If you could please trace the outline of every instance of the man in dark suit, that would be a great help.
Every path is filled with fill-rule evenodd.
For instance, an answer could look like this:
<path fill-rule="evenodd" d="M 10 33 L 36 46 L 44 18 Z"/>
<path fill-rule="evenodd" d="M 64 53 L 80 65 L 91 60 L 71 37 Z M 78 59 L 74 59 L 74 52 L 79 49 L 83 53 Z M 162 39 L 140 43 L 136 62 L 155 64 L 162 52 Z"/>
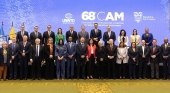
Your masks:
<path fill-rule="evenodd" d="M 31 45 L 35 45 L 35 39 L 40 38 L 38 39 L 42 40 L 42 36 L 40 32 L 38 32 L 38 26 L 36 26 L 35 25 L 34 30 L 30 35 L 30 39 Z M 41 41 L 40 44 L 42 43 Z"/>
<path fill-rule="evenodd" d="M 17 75 L 18 61 L 18 56 L 19 44 L 16 43 L 16 37 L 14 37 L 12 38 L 12 42 L 13 43 L 9 44 L 8 48 L 9 47 L 11 51 L 12 56 L 11 54 L 12 61 L 9 67 L 9 71 L 10 69 L 9 74 L 10 72 L 9 76 L 9 80 L 13 79 L 16 80 L 17 79 Z"/>
<path fill-rule="evenodd" d="M 83 37 L 85 38 L 85 44 L 88 44 L 89 37 L 89 33 L 86 31 L 85 30 L 85 26 L 84 25 L 80 28 L 83 29 L 79 32 L 78 33 L 78 43 L 80 43 L 80 38 Z"/>
<path fill-rule="evenodd" d="M 77 33 L 78 32 L 74 31 L 74 26 L 71 25 L 70 28 L 70 30 L 66 32 L 66 41 L 69 42 L 68 39 L 71 35 L 72 38 L 74 43 L 76 43 L 77 37 Z"/>
<path fill-rule="evenodd" d="M 105 43 L 105 48 L 108 44 L 109 46 L 108 41 L 111 39 L 113 39 L 114 43 L 116 39 L 116 36 L 114 31 L 111 31 L 111 27 L 109 26 L 107 26 L 107 30 L 104 34 L 103 36 L 103 40 Z"/>
<path fill-rule="evenodd" d="M 0 48 L 0 81 L 3 73 L 3 77 L 4 81 L 6 81 L 7 71 L 8 67 L 12 61 L 11 56 L 11 52 L 10 48 L 7 48 L 7 43 L 5 42 L 2 43 L 2 48 Z"/>
<path fill-rule="evenodd" d="M 42 44 L 47 44 L 47 41 L 49 37 L 52 37 L 53 39 L 53 44 L 55 44 L 55 34 L 52 30 L 51 32 L 51 25 L 48 25 L 47 28 L 47 32 L 46 30 L 43 34 Z"/>
<path fill-rule="evenodd" d="M 16 42 L 18 43 L 22 41 L 23 41 L 23 37 L 25 34 L 28 38 L 29 41 L 29 36 L 27 31 L 25 31 L 25 26 L 23 24 L 21 27 L 21 31 L 18 31 L 17 34 L 17 38 Z"/>
<path fill-rule="evenodd" d="M 165 38 L 164 40 L 164 44 L 161 45 L 161 51 L 162 49 L 161 53 L 162 51 L 161 55 L 163 64 L 163 79 L 165 80 L 167 77 L 167 65 L 169 69 L 169 80 L 170 78 L 170 44 L 168 42 L 168 38 Z"/>
<path fill-rule="evenodd" d="M 20 64 L 20 79 L 21 81 L 24 77 L 25 80 L 27 80 L 27 68 L 29 59 L 29 55 L 31 46 L 31 43 L 27 41 L 28 37 L 24 35 L 23 38 L 23 42 L 20 42 L 19 45 L 19 51 L 18 49 L 19 54 L 19 58 L 20 62 L 19 60 Z"/>
<path fill-rule="evenodd" d="M 44 59 L 44 50 L 42 45 L 40 45 L 40 39 L 37 38 L 35 41 L 36 44 L 31 47 L 30 54 L 30 61 L 32 64 L 32 80 L 35 80 L 36 74 L 37 71 L 37 76 L 38 80 L 41 80 L 41 63 Z"/>
<path fill-rule="evenodd" d="M 146 78 L 147 64 L 149 60 L 149 56 L 150 50 L 149 52 L 149 47 L 145 45 L 145 40 L 142 40 L 142 46 L 139 46 L 138 48 L 139 56 L 138 57 L 139 61 L 138 65 L 139 63 L 139 79 L 142 79 L 141 75 L 142 77 L 142 68 L 143 70 L 143 78 L 146 79 Z"/>
<path fill-rule="evenodd" d="M 154 71 L 156 68 L 156 78 L 159 79 L 159 66 L 160 58 L 161 50 L 160 46 L 157 45 L 157 40 L 155 39 L 154 38 L 152 42 L 153 46 L 150 46 L 150 53 L 151 59 L 150 57 L 151 67 L 151 77 L 153 80 L 154 76 Z"/>
<path fill-rule="evenodd" d="M 98 23 L 94 23 L 94 29 L 91 30 L 90 35 L 90 39 L 91 37 L 94 41 L 94 43 L 97 47 L 98 45 L 98 43 L 102 37 L 102 33 L 100 29 L 98 29 Z"/>
<path fill-rule="evenodd" d="M 67 60 L 67 79 L 70 78 L 72 79 L 74 75 L 74 64 L 76 53 L 76 45 L 73 41 L 72 43 L 72 37 L 70 37 L 68 38 L 69 42 L 66 44 L 67 52 L 67 58 L 66 56 Z"/>
<path fill-rule="evenodd" d="M 117 51 L 117 47 L 118 46 L 114 45 L 114 43 L 113 39 L 110 39 L 108 43 L 110 44 L 108 45 L 107 45 L 106 49 L 107 63 L 108 77 L 108 79 L 112 78 L 115 79 L 115 67 L 116 61 Z"/>
<path fill-rule="evenodd" d="M 88 50 L 87 51 L 87 46 L 88 45 L 84 44 L 85 40 L 83 36 L 80 40 L 80 42 L 81 43 L 77 44 L 76 50 L 77 56 L 77 79 L 79 79 L 80 75 L 80 66 L 82 66 L 82 78 L 85 79 L 85 65 L 87 52 Z"/>

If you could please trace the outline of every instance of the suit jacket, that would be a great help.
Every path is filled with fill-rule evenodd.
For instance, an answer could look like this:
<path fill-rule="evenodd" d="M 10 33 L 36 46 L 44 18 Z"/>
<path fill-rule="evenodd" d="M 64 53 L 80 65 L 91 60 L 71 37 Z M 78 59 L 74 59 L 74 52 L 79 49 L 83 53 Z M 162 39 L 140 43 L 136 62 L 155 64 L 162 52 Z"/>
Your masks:
<path fill-rule="evenodd" d="M 105 47 L 99 48 L 98 46 L 96 50 L 97 60 L 101 60 L 99 59 L 101 58 L 105 59 L 106 57 L 106 51 Z"/>
<path fill-rule="evenodd" d="M 3 48 L 0 48 L 0 65 L 1 67 L 4 63 Z M 10 63 L 11 57 L 11 52 L 10 48 L 7 48 L 7 65 L 11 64 Z"/>
<path fill-rule="evenodd" d="M 18 57 L 19 44 L 15 43 L 15 45 L 14 49 L 12 49 L 13 47 L 13 43 L 11 43 L 11 45 L 10 43 L 8 47 L 10 48 L 11 52 L 11 56 L 14 56 L 16 60 Z"/>
<path fill-rule="evenodd" d="M 50 45 L 45 44 L 44 47 L 44 59 L 46 60 L 50 60 L 49 56 L 50 54 Z M 53 54 L 53 59 L 55 59 L 55 45 L 53 45 L 53 51 L 52 56 Z"/>
<path fill-rule="evenodd" d="M 17 40 L 17 43 L 21 42 L 22 40 L 23 42 L 23 38 L 21 34 L 21 31 L 17 32 L 17 38 L 16 36 Z M 24 36 L 25 34 L 28 38 L 28 42 L 29 40 L 29 36 L 27 31 L 24 31 Z"/>
<path fill-rule="evenodd" d="M 50 36 L 52 39 L 53 37 L 53 44 L 55 44 L 55 34 L 52 30 L 49 37 L 49 35 L 48 36 L 48 31 L 46 31 L 43 33 L 42 44 L 47 44 L 47 41 Z"/>
<path fill-rule="evenodd" d="M 153 37 L 152 33 L 147 33 L 149 34 L 148 37 L 148 41 L 149 45 L 147 46 L 152 46 L 152 43 Z M 145 32 L 142 36 L 142 40 L 145 40 L 146 41 L 146 36 Z M 146 42 L 146 43 L 147 43 L 148 42 Z"/>
<path fill-rule="evenodd" d="M 163 59 L 163 56 L 167 56 L 170 57 L 170 43 L 168 43 L 168 45 L 166 49 L 165 48 L 165 44 L 162 44 L 161 47 L 161 56 Z"/>
<path fill-rule="evenodd" d="M 67 49 L 67 56 L 66 54 L 67 58 L 69 55 L 73 55 L 74 58 L 76 55 L 76 43 L 72 42 L 71 47 L 70 49 L 70 44 L 69 43 L 65 44 L 65 45 Z"/>
<path fill-rule="evenodd" d="M 117 55 L 117 46 L 115 45 L 112 46 L 112 51 L 109 44 L 106 48 L 106 55 L 108 59 L 108 56 L 114 56 L 115 59 Z"/>
<path fill-rule="evenodd" d="M 34 46 L 31 46 L 30 55 L 30 60 L 31 58 L 34 62 L 35 59 L 36 53 L 36 45 L 32 45 Z M 41 63 L 43 59 L 44 61 L 44 48 L 41 44 L 39 47 L 39 55 L 40 61 Z"/>
<path fill-rule="evenodd" d="M 103 40 L 105 42 L 105 46 L 107 46 L 109 44 L 106 42 L 110 40 L 108 39 L 113 39 L 114 42 L 116 39 L 116 37 L 115 32 L 111 31 L 111 34 L 109 38 L 108 32 L 109 31 L 105 32 L 104 31 Z"/>
<path fill-rule="evenodd" d="M 89 33 L 86 31 L 84 32 L 84 36 L 82 31 L 81 30 L 78 34 L 78 43 L 80 43 L 80 38 L 83 37 L 85 38 L 85 44 L 88 44 L 89 37 Z"/>
<path fill-rule="evenodd" d="M 150 46 L 150 56 L 155 55 L 156 55 L 156 58 L 152 59 L 154 58 L 150 58 L 150 62 L 160 63 L 158 62 L 160 62 L 160 58 L 161 50 L 160 46 L 156 45 L 156 48 L 154 54 L 153 51 L 153 46 Z"/>
<path fill-rule="evenodd" d="M 123 63 L 127 63 L 128 61 L 128 51 L 127 47 L 123 47 L 125 48 L 117 48 L 117 59 L 116 63 L 121 64 L 122 62 L 123 61 L 119 58 L 123 56 L 124 58 Z"/>
<path fill-rule="evenodd" d="M 67 42 L 69 42 L 68 40 L 68 36 L 69 38 L 71 36 L 72 38 L 72 40 L 75 44 L 77 40 L 77 32 L 75 31 L 73 31 L 72 35 L 70 32 L 70 30 L 66 32 L 66 38 Z"/>
<path fill-rule="evenodd" d="M 87 53 L 88 49 L 87 51 L 87 45 L 85 43 L 83 48 L 80 42 L 79 45 L 78 43 L 76 49 L 77 57 L 80 58 L 83 54 L 86 58 Z"/>
<path fill-rule="evenodd" d="M 102 37 L 102 33 L 100 29 L 99 28 L 96 35 L 95 30 L 96 29 L 92 29 L 90 34 L 90 38 L 98 38 L 98 40 L 99 42 Z"/>
<path fill-rule="evenodd" d="M 32 32 L 30 35 L 30 41 L 33 46 L 35 43 L 35 39 L 39 38 L 41 41 L 40 43 L 42 43 L 42 36 L 40 32 L 38 32 L 38 37 L 36 37 L 35 32 Z"/>
<path fill-rule="evenodd" d="M 135 53 L 131 47 L 128 49 L 129 62 L 128 60 L 129 65 L 130 64 L 136 64 L 138 62 L 133 60 L 133 58 L 136 58 L 136 60 L 138 59 L 138 51 L 136 47 Z"/>
<path fill-rule="evenodd" d="M 67 54 L 67 47 L 64 45 L 57 45 L 55 51 L 55 55 L 57 59 L 58 56 L 61 57 L 63 56 L 65 58 Z"/>
<path fill-rule="evenodd" d="M 87 57 L 90 58 L 91 56 L 91 46 L 87 45 L 88 50 L 87 53 Z M 92 46 L 93 50 L 94 58 L 96 58 L 96 45 L 94 45 Z"/>
<path fill-rule="evenodd" d="M 145 46 L 144 50 L 145 60 L 145 61 L 149 61 L 149 56 L 150 50 L 148 46 Z M 143 53 L 143 51 L 142 46 L 139 46 L 138 48 L 139 56 L 138 57 L 140 62 L 143 58 L 142 59 Z"/>
<path fill-rule="evenodd" d="M 27 41 L 26 45 L 25 46 L 24 48 L 24 44 L 25 43 L 21 42 L 19 44 L 19 51 L 18 49 L 19 54 L 19 58 L 20 58 L 24 57 L 22 55 L 24 49 L 25 49 L 25 55 L 26 53 L 25 57 L 28 58 L 29 58 L 29 55 L 31 47 L 31 43 Z"/>

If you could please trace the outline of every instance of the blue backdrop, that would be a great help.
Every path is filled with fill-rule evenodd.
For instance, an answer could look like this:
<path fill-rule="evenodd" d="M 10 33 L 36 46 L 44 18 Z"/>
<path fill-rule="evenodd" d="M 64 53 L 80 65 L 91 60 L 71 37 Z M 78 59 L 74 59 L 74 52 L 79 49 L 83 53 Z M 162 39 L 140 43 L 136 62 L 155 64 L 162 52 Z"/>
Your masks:
<path fill-rule="evenodd" d="M 70 25 L 74 25 L 76 31 L 81 31 L 81 25 L 85 25 L 88 32 L 93 28 L 93 22 L 99 22 L 99 27 L 104 33 L 106 30 L 106 25 L 112 25 L 112 30 L 116 32 L 117 37 L 121 29 L 125 29 L 127 31 L 127 35 L 130 37 L 133 29 L 137 29 L 139 35 L 143 34 L 146 27 L 149 28 L 150 32 L 153 33 L 154 38 L 158 39 L 158 44 L 162 44 L 164 36 L 169 38 L 170 35 L 169 30 L 169 15 L 168 11 L 169 4 L 168 0 L 0 0 L 0 21 L 4 21 L 4 27 L 5 35 L 9 34 L 11 27 L 12 21 L 14 22 L 15 32 L 19 31 L 22 24 L 24 22 L 26 29 L 29 33 L 33 31 L 33 26 L 39 26 L 39 31 L 43 33 L 46 29 L 47 25 L 52 25 L 52 30 L 57 33 L 57 28 L 61 27 L 64 34 L 68 30 Z"/>

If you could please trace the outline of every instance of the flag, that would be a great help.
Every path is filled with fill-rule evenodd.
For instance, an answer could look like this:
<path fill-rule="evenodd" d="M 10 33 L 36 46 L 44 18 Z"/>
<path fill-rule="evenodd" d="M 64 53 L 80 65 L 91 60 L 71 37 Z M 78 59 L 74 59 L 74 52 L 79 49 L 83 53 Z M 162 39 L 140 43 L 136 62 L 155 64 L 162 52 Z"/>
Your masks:
<path fill-rule="evenodd" d="M 0 49 L 2 46 L 2 44 L 5 40 L 6 42 L 6 36 L 4 36 L 3 23 L 3 21 L 0 29 Z"/>
<path fill-rule="evenodd" d="M 3 23 L 2 21 L 2 25 L 0 29 L 0 35 L 1 37 L 4 36 L 3 24 Z"/>
<path fill-rule="evenodd" d="M 16 34 L 14 28 L 13 23 L 12 21 L 12 26 L 9 36 L 11 40 L 13 37 L 16 37 Z"/>

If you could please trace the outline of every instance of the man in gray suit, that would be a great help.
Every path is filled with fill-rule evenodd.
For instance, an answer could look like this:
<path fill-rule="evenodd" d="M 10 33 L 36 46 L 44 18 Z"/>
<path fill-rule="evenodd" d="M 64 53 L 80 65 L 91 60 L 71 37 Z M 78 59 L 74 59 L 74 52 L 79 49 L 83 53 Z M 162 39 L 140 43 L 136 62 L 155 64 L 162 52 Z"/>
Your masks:
<path fill-rule="evenodd" d="M 84 25 L 82 26 L 81 27 L 82 30 L 78 33 L 78 43 L 80 43 L 80 38 L 83 37 L 84 37 L 85 41 L 85 44 L 87 44 L 89 39 L 89 34 L 86 30 L 85 32 L 85 26 Z"/>
<path fill-rule="evenodd" d="M 9 76 L 9 80 L 13 79 L 16 80 L 17 78 L 17 74 L 18 60 L 18 56 L 19 44 L 16 43 L 16 37 L 14 37 L 12 38 L 12 42 L 13 43 L 9 44 L 9 47 L 11 51 L 12 56 L 11 54 L 12 61 L 9 67 L 9 71 L 10 75 Z"/>
<path fill-rule="evenodd" d="M 76 53 L 76 43 L 72 42 L 72 38 L 71 35 L 68 39 L 69 42 L 65 45 L 67 49 L 67 55 L 66 53 L 67 63 L 67 79 L 71 78 L 72 80 L 74 73 L 74 62 L 76 55 L 75 57 Z"/>

